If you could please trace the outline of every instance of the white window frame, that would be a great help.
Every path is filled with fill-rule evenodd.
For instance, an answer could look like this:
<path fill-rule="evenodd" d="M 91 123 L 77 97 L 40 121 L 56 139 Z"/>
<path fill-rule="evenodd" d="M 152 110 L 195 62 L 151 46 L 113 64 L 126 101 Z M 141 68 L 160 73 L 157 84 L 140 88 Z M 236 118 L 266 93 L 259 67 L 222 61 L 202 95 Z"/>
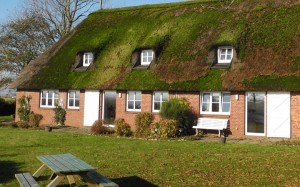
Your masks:
<path fill-rule="evenodd" d="M 231 46 L 222 46 L 218 48 L 218 63 L 231 63 L 233 56 L 233 47 Z M 225 59 L 222 60 L 221 57 L 221 55 L 226 55 L 225 56 Z M 225 54 L 222 53 L 222 54 L 221 53 L 222 50 L 225 50 Z M 230 55 L 232 57 L 229 59 L 226 58 Z M 230 50 L 231 50 L 231 53 L 227 52 Z"/>
<path fill-rule="evenodd" d="M 86 67 L 90 66 L 90 65 L 93 61 L 93 53 L 91 52 L 87 52 L 83 54 L 83 66 Z"/>
<path fill-rule="evenodd" d="M 226 115 L 230 115 L 231 104 L 231 100 L 228 102 L 224 102 L 223 100 L 225 94 L 230 96 L 229 97 L 231 98 L 230 92 L 203 92 L 202 91 L 201 96 L 200 113 L 203 114 L 209 114 Z M 212 104 L 217 102 L 213 102 L 212 99 L 213 96 L 217 96 L 215 95 L 219 95 L 219 112 L 213 112 L 212 109 Z M 229 103 L 229 112 L 224 112 L 222 111 L 224 103 Z M 203 107 L 203 103 L 208 103 L 209 105 L 209 111 L 202 111 Z M 203 99 L 203 95 L 206 94 L 210 94 L 209 98 L 209 102 L 204 102 Z"/>
<path fill-rule="evenodd" d="M 80 103 L 80 90 L 69 90 L 68 93 L 68 109 L 79 109 Z M 70 98 L 70 92 L 74 92 L 74 97 Z M 70 100 L 73 100 L 73 106 L 70 106 Z M 76 93 L 79 93 L 79 98 L 76 98 Z M 78 106 L 76 106 L 76 100 L 78 100 Z"/>
<path fill-rule="evenodd" d="M 149 65 L 152 61 L 154 57 L 154 51 L 152 50 L 142 50 L 141 53 L 141 65 Z M 144 56 L 147 60 L 145 62 L 144 60 Z M 150 51 L 151 53 L 153 55 L 150 55 Z"/>
<path fill-rule="evenodd" d="M 127 111 L 140 112 L 142 107 L 142 95 L 141 91 L 128 91 L 127 94 L 126 109 Z M 129 101 L 133 102 L 133 109 L 129 109 L 128 106 L 129 106 L 128 103 Z M 136 102 L 140 102 L 140 109 L 136 109 L 135 106 Z M 134 96 L 133 100 L 129 100 L 129 94 L 131 93 L 135 94 L 132 96 Z M 141 99 L 139 100 L 136 99 L 136 94 L 139 93 L 140 93 L 141 97 Z"/>
<path fill-rule="evenodd" d="M 57 90 L 41 90 L 40 99 L 40 107 L 43 108 L 54 108 L 56 103 L 57 105 L 59 101 L 59 91 Z M 53 94 L 51 98 L 49 98 L 49 93 L 49 92 L 53 92 Z M 52 101 L 52 103 L 50 106 L 48 102 L 49 99 L 53 100 Z M 45 99 L 46 99 L 46 103 L 44 106 L 42 100 Z M 43 98 L 43 93 L 44 91 L 46 95 Z"/>
<path fill-rule="evenodd" d="M 161 107 L 163 102 L 165 102 L 169 100 L 169 92 L 165 91 L 155 91 L 154 93 L 153 91 L 152 102 L 152 111 L 155 112 L 160 112 Z M 155 103 L 159 103 L 160 104 L 160 108 L 159 110 L 155 110 Z M 160 94 L 160 96 L 159 101 L 156 101 L 155 98 L 155 94 Z M 168 96 L 167 100 L 163 100 L 163 94 L 168 94 Z"/>

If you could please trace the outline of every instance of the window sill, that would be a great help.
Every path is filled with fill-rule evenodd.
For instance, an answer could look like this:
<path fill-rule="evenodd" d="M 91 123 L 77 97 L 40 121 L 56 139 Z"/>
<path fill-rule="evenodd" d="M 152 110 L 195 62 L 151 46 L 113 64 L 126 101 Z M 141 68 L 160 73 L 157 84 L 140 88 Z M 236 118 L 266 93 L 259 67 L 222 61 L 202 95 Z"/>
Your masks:
<path fill-rule="evenodd" d="M 200 114 L 211 115 L 230 115 L 230 112 L 225 113 L 217 112 L 202 112 L 201 110 Z"/>

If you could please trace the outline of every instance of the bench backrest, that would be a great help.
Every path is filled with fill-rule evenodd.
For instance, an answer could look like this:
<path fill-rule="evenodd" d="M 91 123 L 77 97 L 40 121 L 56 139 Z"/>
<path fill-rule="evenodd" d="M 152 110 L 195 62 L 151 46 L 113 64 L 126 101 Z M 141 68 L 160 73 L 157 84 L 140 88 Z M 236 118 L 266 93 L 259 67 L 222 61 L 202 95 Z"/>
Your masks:
<path fill-rule="evenodd" d="M 227 129 L 228 121 L 228 119 L 224 119 L 210 118 L 198 118 L 197 125 L 198 128 L 209 129 L 213 129 L 220 130 Z"/>

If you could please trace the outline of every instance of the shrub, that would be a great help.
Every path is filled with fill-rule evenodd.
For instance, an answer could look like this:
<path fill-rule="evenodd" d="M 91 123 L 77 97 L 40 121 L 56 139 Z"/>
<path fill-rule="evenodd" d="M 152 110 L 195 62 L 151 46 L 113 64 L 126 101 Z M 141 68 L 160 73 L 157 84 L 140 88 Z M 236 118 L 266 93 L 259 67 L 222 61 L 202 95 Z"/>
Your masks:
<path fill-rule="evenodd" d="M 124 119 L 119 119 L 115 120 L 115 133 L 120 136 L 131 136 L 132 134 L 131 128 L 130 125 L 125 122 Z"/>
<path fill-rule="evenodd" d="M 29 116 L 29 120 L 28 125 L 31 127 L 39 127 L 39 124 L 43 117 L 41 114 L 36 114 L 32 112 L 31 112 Z"/>
<path fill-rule="evenodd" d="M 167 102 L 163 103 L 160 111 L 160 115 L 165 119 L 170 119 L 175 120 L 177 121 L 177 125 L 176 127 L 178 136 L 179 135 L 185 135 L 191 132 L 192 128 L 191 128 L 195 119 L 195 116 L 190 109 L 188 101 L 184 98 L 182 99 L 172 99 Z"/>
<path fill-rule="evenodd" d="M 151 131 L 150 126 L 153 120 L 153 115 L 150 113 L 138 113 L 140 114 L 136 115 L 135 122 L 136 128 L 135 135 L 139 137 L 146 137 L 150 135 L 151 133 Z"/>
<path fill-rule="evenodd" d="M 93 134 L 110 134 L 114 132 L 113 129 L 109 127 L 103 126 L 103 121 L 101 120 L 96 120 L 93 124 L 91 128 L 92 135 Z"/>
<path fill-rule="evenodd" d="M 56 105 L 54 109 L 53 109 L 55 114 L 54 117 L 55 122 L 59 125 L 65 125 L 65 123 L 64 123 L 66 119 L 66 113 L 65 109 L 60 106 L 61 105 Z"/>
<path fill-rule="evenodd" d="M 177 123 L 179 123 L 175 120 L 169 119 L 162 119 L 158 124 L 156 128 L 158 128 L 158 133 L 159 137 L 164 138 L 172 138 L 176 137 L 177 133 Z"/>
<path fill-rule="evenodd" d="M 30 104 L 31 96 L 22 96 L 22 97 L 18 99 L 18 102 L 20 106 L 17 111 L 18 114 L 20 119 L 23 121 L 27 121 L 27 123 L 29 119 L 29 115 L 31 110 L 30 108 Z"/>
<path fill-rule="evenodd" d="M 29 126 L 28 122 L 26 121 L 18 121 L 17 124 L 18 127 L 21 128 L 28 128 Z"/>

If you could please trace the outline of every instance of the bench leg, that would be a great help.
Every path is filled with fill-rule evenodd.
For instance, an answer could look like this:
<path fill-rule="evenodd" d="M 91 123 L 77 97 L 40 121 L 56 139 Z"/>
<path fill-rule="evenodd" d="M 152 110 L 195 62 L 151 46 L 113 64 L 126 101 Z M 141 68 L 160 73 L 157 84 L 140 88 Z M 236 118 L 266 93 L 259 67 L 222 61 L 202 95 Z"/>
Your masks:
<path fill-rule="evenodd" d="M 218 129 L 219 133 L 219 137 L 221 137 L 221 131 L 219 130 Z"/>
<path fill-rule="evenodd" d="M 57 175 L 55 179 L 50 182 L 47 186 L 48 187 L 55 187 L 63 180 L 65 176 L 63 175 Z"/>
<path fill-rule="evenodd" d="M 32 176 L 36 178 L 38 178 L 47 167 L 44 163 Z"/>

